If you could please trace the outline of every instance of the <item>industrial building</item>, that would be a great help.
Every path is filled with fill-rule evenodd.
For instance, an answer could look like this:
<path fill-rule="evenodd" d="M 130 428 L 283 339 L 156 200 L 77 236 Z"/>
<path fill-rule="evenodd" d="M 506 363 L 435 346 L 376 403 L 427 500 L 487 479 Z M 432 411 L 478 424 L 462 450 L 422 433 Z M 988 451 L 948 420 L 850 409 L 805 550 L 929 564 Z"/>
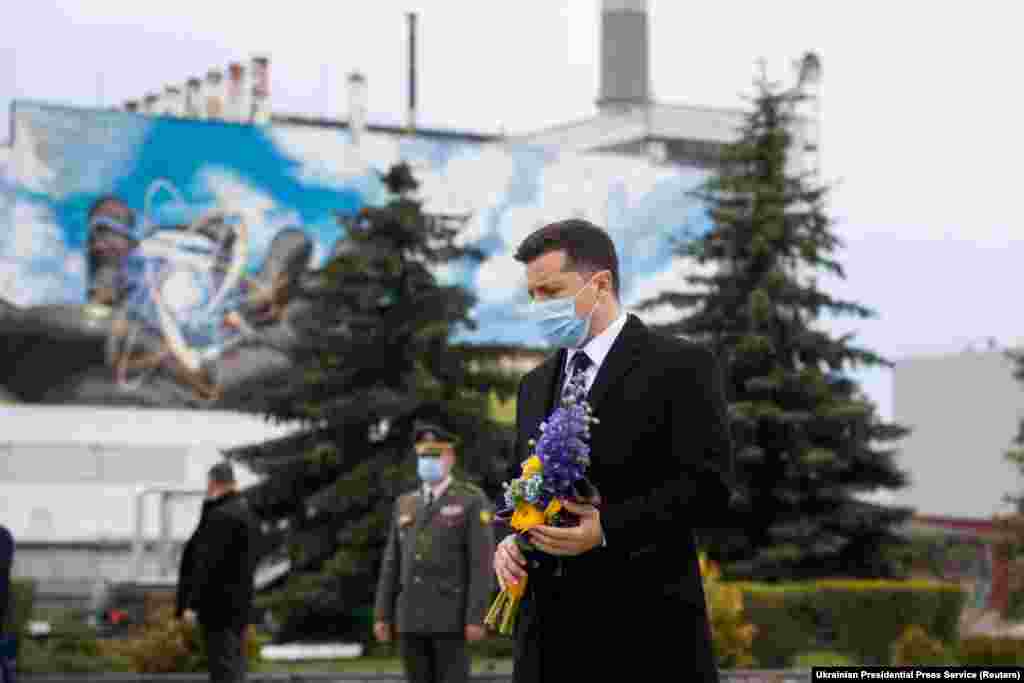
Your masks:
<path fill-rule="evenodd" d="M 87 606 L 104 583 L 143 577 L 173 580 L 180 546 L 196 523 L 206 469 L 228 448 L 286 435 L 290 429 L 270 426 L 257 417 L 216 411 L 164 411 L 145 408 L 0 404 L 5 430 L 0 445 L 0 517 L 17 538 L 14 575 L 38 579 L 43 601 Z M 735 139 L 742 117 L 741 111 L 658 103 L 651 92 L 648 61 L 649 44 L 646 0 L 602 0 L 600 82 L 596 114 L 577 121 L 507 139 L 543 147 L 644 157 L 659 163 L 712 168 L 721 145 Z M 404 127 L 379 126 L 365 121 L 367 83 L 358 73 L 350 77 L 350 118 L 341 121 L 276 112 L 268 85 L 269 60 L 257 56 L 247 70 L 238 63 L 230 65 L 226 82 L 221 71 L 211 70 L 206 79 L 189 78 L 184 87 L 171 86 L 126 105 L 126 109 L 148 115 L 221 119 L 244 124 L 348 128 L 356 137 L 362 130 L 397 135 L 409 134 L 481 142 L 499 142 L 506 138 L 464 131 L 416 129 L 414 99 L 410 104 L 410 123 Z M 816 165 L 819 151 L 817 120 L 811 115 L 800 120 L 797 163 Z M 819 66 L 813 58 L 804 64 L 808 85 L 818 82 Z M 524 351 L 514 362 L 524 370 L 541 357 Z M 0 181 L 2 185 L 7 150 L 0 147 Z M 243 472 L 243 485 L 256 479 Z"/>
<path fill-rule="evenodd" d="M 898 463 L 911 474 L 909 487 L 894 494 L 895 503 L 915 507 L 920 513 L 989 520 L 993 515 L 1014 512 L 1016 508 L 1004 498 L 1024 494 L 1024 476 L 1003 456 L 1010 448 L 1024 418 L 1024 384 L 1014 377 L 1014 363 L 1005 350 L 992 346 L 955 353 L 915 356 L 897 360 L 893 373 L 894 421 L 910 429 L 911 433 L 900 441 Z"/>

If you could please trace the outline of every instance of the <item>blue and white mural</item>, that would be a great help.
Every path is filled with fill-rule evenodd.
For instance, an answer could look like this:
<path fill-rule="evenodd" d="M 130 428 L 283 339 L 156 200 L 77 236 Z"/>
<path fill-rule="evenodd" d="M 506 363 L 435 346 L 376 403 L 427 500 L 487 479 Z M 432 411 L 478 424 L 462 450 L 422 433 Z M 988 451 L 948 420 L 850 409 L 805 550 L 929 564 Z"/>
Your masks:
<path fill-rule="evenodd" d="M 89 315 L 108 335 L 105 352 L 122 390 L 138 390 L 170 363 L 180 383 L 205 400 L 218 400 L 232 369 L 254 364 L 236 360 L 269 330 L 288 324 L 286 282 L 295 271 L 322 264 L 342 234 L 338 216 L 388 199 L 377 174 L 401 159 L 412 164 L 427 211 L 472 215 L 461 240 L 480 246 L 488 257 L 483 263 L 450 264 L 435 272 L 442 281 L 464 285 L 479 298 L 474 313 L 479 329 L 461 335 L 461 341 L 539 346 L 535 329 L 514 313 L 524 301 L 523 268 L 511 256 L 526 234 L 552 220 L 580 215 L 608 228 L 621 254 L 623 299 L 628 304 L 682 281 L 667 237 L 704 220 L 701 209 L 687 193 L 703 179 L 701 171 L 615 156 L 562 154 L 556 149 L 445 138 L 364 134 L 356 146 L 346 130 L 297 125 L 261 127 L 19 103 L 13 109 L 14 138 L 6 170 L 0 165 L 0 293 L 8 315 Z M 87 320 L 59 322 L 85 332 Z"/>

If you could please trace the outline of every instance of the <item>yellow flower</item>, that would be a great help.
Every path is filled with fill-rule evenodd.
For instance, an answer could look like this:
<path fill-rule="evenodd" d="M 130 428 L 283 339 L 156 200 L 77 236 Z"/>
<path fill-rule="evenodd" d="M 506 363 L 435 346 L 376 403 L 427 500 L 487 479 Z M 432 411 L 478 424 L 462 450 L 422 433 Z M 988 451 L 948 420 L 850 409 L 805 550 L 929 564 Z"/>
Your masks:
<path fill-rule="evenodd" d="M 518 504 L 510 522 L 512 527 L 519 531 L 524 531 L 536 526 L 544 524 L 545 520 L 544 514 L 540 510 L 527 502 Z"/>
<path fill-rule="evenodd" d="M 522 468 L 522 478 L 528 478 L 535 474 L 539 474 L 542 473 L 543 467 L 542 463 L 539 457 L 534 455 L 523 463 Z"/>
<path fill-rule="evenodd" d="M 555 498 L 550 501 L 544 512 L 545 521 L 549 521 L 562 509 L 562 505 L 559 499 Z"/>
<path fill-rule="evenodd" d="M 708 559 L 705 553 L 699 553 L 699 567 L 702 577 L 708 580 L 717 580 L 720 576 L 720 570 L 717 563 Z"/>
<path fill-rule="evenodd" d="M 514 584 L 510 584 L 506 586 L 505 590 L 514 602 L 518 602 L 522 597 L 525 592 L 526 587 L 527 577 L 525 577 Z"/>

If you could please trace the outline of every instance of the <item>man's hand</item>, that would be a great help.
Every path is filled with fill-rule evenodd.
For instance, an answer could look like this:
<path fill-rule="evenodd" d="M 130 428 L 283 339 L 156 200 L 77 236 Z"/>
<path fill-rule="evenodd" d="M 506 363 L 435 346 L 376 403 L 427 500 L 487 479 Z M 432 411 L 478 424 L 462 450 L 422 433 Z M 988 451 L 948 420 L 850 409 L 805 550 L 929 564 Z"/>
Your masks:
<path fill-rule="evenodd" d="M 486 628 L 482 625 L 471 624 L 465 626 L 465 637 L 467 641 L 472 642 L 483 640 L 486 636 Z"/>
<path fill-rule="evenodd" d="M 578 526 L 561 528 L 541 525 L 530 529 L 528 533 L 530 542 L 539 549 L 549 554 L 559 556 L 574 556 L 582 554 L 600 545 L 604 536 L 600 521 L 600 514 L 597 508 L 591 505 L 581 505 L 568 500 L 562 500 L 563 508 L 581 518 Z"/>
<path fill-rule="evenodd" d="M 182 615 L 185 622 L 191 625 L 195 624 L 197 620 L 197 616 L 194 610 L 190 609 L 185 609 Z"/>
<path fill-rule="evenodd" d="M 391 642 L 393 635 L 391 625 L 390 623 L 378 621 L 374 625 L 374 632 L 376 639 L 380 642 Z"/>
<path fill-rule="evenodd" d="M 515 535 L 510 535 L 496 546 L 494 558 L 494 569 L 500 586 L 503 591 L 509 585 L 513 585 L 526 578 L 527 574 L 525 569 L 526 561 L 516 544 Z"/>

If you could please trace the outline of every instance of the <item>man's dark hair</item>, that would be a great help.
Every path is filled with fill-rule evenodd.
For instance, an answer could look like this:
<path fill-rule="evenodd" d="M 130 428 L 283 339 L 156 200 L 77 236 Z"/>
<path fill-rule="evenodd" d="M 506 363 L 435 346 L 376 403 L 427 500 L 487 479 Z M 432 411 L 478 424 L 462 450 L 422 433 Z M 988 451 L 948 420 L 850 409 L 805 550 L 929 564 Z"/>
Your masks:
<path fill-rule="evenodd" d="M 568 219 L 548 224 L 532 233 L 520 244 L 514 256 L 517 261 L 526 264 L 545 254 L 553 251 L 564 250 L 566 257 L 564 270 L 584 274 L 594 274 L 601 271 L 610 270 L 612 278 L 614 297 L 619 298 L 620 282 L 618 260 L 614 244 L 606 231 L 588 221 L 581 219 Z"/>

